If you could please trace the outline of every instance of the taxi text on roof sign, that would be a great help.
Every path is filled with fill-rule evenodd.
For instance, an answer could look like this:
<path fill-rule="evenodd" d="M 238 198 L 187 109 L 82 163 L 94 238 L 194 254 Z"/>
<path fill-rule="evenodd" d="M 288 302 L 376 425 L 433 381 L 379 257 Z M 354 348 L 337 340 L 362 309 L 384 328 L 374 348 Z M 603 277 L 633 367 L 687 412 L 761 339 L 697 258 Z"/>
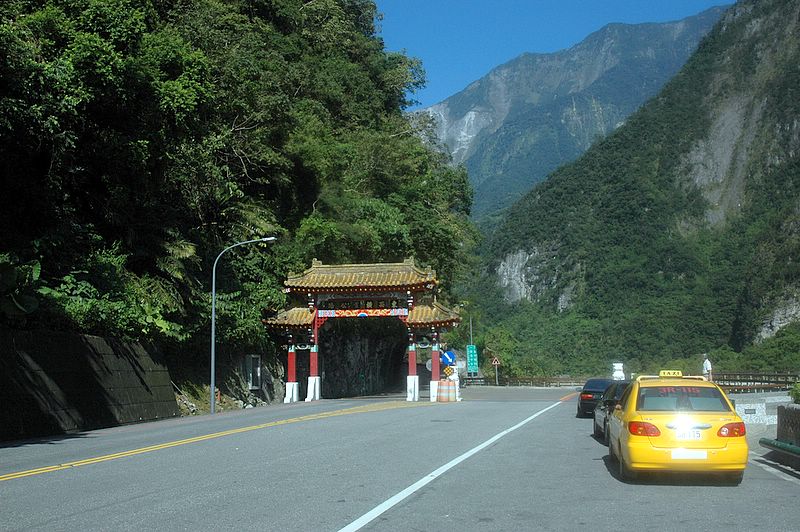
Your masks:
<path fill-rule="evenodd" d="M 659 373 L 659 377 L 681 377 L 683 376 L 681 371 L 679 370 L 661 370 Z"/>

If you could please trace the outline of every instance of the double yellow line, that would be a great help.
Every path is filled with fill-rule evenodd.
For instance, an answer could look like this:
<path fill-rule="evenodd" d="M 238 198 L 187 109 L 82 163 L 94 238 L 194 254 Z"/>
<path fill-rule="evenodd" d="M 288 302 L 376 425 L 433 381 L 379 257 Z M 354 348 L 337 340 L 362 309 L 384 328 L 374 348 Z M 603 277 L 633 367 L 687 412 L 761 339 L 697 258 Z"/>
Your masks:
<path fill-rule="evenodd" d="M 423 402 L 402 402 L 396 401 L 370 404 L 351 408 L 313 414 L 228 430 L 165 443 L 140 448 L 66 463 L 0 475 L 0 482 L 4 481 L 47 473 L 104 462 L 170 448 L 204 441 L 231 435 L 277 426 L 353 414 L 435 404 Z"/>

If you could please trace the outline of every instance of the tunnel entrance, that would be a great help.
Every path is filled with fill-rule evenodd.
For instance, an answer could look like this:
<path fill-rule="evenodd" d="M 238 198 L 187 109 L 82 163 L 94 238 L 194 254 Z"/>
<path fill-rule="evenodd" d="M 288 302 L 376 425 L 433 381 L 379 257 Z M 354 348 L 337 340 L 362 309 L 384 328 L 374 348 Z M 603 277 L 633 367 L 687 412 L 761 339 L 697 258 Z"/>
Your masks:
<path fill-rule="evenodd" d="M 407 332 L 405 324 L 398 319 L 367 318 L 329 321 L 319 331 L 320 352 L 325 354 L 320 357 L 321 391 L 324 398 L 337 398 L 370 395 L 404 391 L 406 374 L 404 362 L 407 345 Z"/>

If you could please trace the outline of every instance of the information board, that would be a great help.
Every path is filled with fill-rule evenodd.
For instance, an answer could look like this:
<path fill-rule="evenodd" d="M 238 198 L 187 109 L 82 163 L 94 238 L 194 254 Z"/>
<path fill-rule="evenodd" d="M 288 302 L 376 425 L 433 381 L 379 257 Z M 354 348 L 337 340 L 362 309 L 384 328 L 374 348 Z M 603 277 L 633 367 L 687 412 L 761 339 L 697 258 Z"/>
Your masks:
<path fill-rule="evenodd" d="M 477 346 L 470 344 L 466 346 L 467 356 L 467 371 L 469 374 L 473 373 L 478 374 L 478 359 Z"/>

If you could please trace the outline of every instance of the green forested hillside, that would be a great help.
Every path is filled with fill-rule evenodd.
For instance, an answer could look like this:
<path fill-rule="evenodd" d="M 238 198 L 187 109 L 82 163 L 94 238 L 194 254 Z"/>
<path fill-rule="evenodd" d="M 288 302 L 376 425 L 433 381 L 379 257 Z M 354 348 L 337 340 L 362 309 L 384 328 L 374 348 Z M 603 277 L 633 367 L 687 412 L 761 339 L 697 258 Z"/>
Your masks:
<path fill-rule="evenodd" d="M 218 336 L 230 350 L 271 349 L 260 322 L 262 308 L 283 306 L 282 281 L 290 271 L 301 271 L 315 257 L 327 262 L 397 261 L 409 255 L 437 270 L 447 289 L 470 254 L 473 231 L 467 220 L 472 197 L 464 171 L 454 169 L 422 140 L 425 132 L 403 115 L 408 93 L 424 81 L 419 63 L 403 55 L 385 52 L 375 33 L 376 7 L 370 0 L 13 0 L 0 3 L 0 165 L 3 169 L 0 220 L 0 327 L 60 329 L 158 341 L 187 359 L 207 359 L 212 264 L 219 251 L 236 242 L 271 235 L 279 237 L 276 245 L 242 246 L 226 254 L 217 271 Z"/>
<path fill-rule="evenodd" d="M 486 246 L 485 276 L 474 291 L 482 322 L 492 324 L 480 333 L 486 348 L 505 356 L 509 371 L 521 373 L 607 371 L 612 361 L 623 361 L 631 371 L 654 370 L 666 363 L 697 372 L 701 353 L 711 352 L 718 368 L 800 370 L 799 330 L 795 324 L 784 327 L 775 335 L 761 333 L 778 313 L 797 320 L 800 176 L 798 120 L 800 116 L 800 49 L 799 6 L 794 0 L 742 1 L 729 10 L 675 79 L 614 134 L 596 144 L 576 162 L 561 168 L 514 206 Z M 512 297 L 508 288 L 510 280 L 530 289 L 527 297 Z M 524 256 L 524 266 L 506 275 L 514 256 Z"/>

